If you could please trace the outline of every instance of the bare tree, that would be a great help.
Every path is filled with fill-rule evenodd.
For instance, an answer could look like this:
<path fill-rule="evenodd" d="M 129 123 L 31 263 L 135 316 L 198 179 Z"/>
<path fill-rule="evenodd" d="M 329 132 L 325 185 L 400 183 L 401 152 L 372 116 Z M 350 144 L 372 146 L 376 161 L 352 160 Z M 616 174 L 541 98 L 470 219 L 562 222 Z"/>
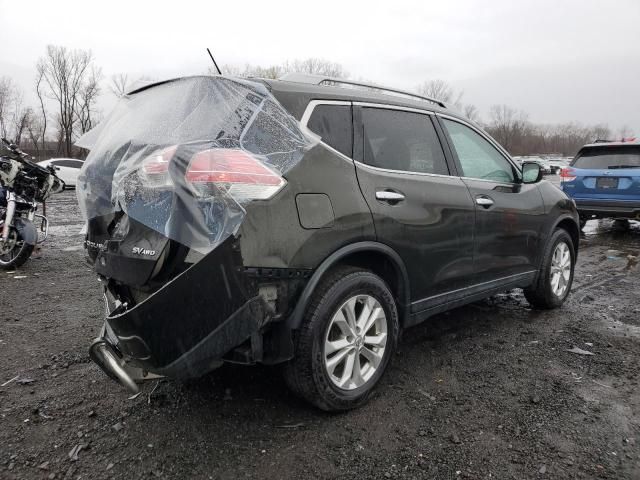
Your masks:
<path fill-rule="evenodd" d="M 35 88 L 40 107 L 41 116 L 39 122 L 38 121 L 39 126 L 37 129 L 33 129 L 29 132 L 30 136 L 36 130 L 39 134 L 39 140 L 41 143 L 42 149 L 45 150 L 46 146 L 47 114 L 44 97 L 45 97 L 44 91 L 45 71 L 45 67 L 43 61 L 38 61 L 36 68 L 36 75 Z M 39 150 L 36 145 L 36 150 Z"/>
<path fill-rule="evenodd" d="M 125 95 L 129 90 L 129 79 L 127 74 L 121 74 L 113 75 L 111 78 L 110 89 L 113 94 L 117 97 L 121 97 Z"/>
<path fill-rule="evenodd" d="M 10 77 L 4 76 L 0 78 L 0 134 L 5 138 L 9 136 L 9 129 L 11 124 L 11 120 L 13 105 L 16 89 L 15 85 Z"/>
<path fill-rule="evenodd" d="M 12 112 L 13 143 L 20 145 L 29 119 L 30 111 L 30 107 L 24 108 L 22 102 L 22 94 L 16 96 L 13 113 Z"/>
<path fill-rule="evenodd" d="M 426 81 L 417 87 L 418 93 L 443 102 L 449 102 L 453 96 L 453 89 L 446 81 L 439 79 Z"/>
<path fill-rule="evenodd" d="M 276 79 L 287 73 L 295 72 L 320 75 L 338 78 L 348 78 L 349 74 L 341 64 L 318 58 L 308 58 L 304 59 L 289 60 L 279 65 L 273 65 L 265 67 L 258 65 L 245 64 L 244 68 L 231 64 L 222 65 L 222 72 L 226 75 L 245 77 L 254 77 Z M 216 74 L 217 72 L 211 67 L 207 70 L 211 74 Z"/>
<path fill-rule="evenodd" d="M 302 60 L 298 60 L 288 61 L 283 64 L 282 69 L 286 72 L 295 72 L 320 75 L 337 78 L 348 78 L 349 74 L 341 64 L 323 59 L 312 57 Z"/>
<path fill-rule="evenodd" d="M 491 107 L 490 114 L 491 123 L 490 124 L 491 132 L 496 138 L 507 150 L 511 151 L 517 141 L 524 133 L 528 125 L 528 117 L 526 113 L 522 111 L 518 111 L 506 105 L 495 105 Z"/>
<path fill-rule="evenodd" d="M 93 65 L 79 92 L 79 106 L 77 114 L 78 122 L 81 135 L 82 134 L 90 130 L 94 125 L 92 114 L 94 113 L 95 105 L 97 98 L 100 93 L 100 88 L 99 84 L 102 78 L 102 74 L 101 70 Z"/>
<path fill-rule="evenodd" d="M 32 109 L 28 107 L 27 111 L 26 132 L 32 148 L 35 150 L 35 156 L 40 158 L 41 139 L 43 135 L 43 122 L 41 117 Z M 43 143 L 42 146 L 44 152 L 45 146 Z"/>
<path fill-rule="evenodd" d="M 480 119 L 480 115 L 478 110 L 476 106 L 471 104 L 468 104 L 464 106 L 463 111 L 464 115 L 471 121 L 479 123 Z"/>
<path fill-rule="evenodd" d="M 85 50 L 69 50 L 64 47 L 49 45 L 44 57 L 38 62 L 42 64 L 43 78 L 48 88 L 48 92 L 57 104 L 57 122 L 59 127 L 62 151 L 66 156 L 72 156 L 75 129 L 82 106 L 82 98 L 81 94 L 87 80 L 87 76 L 91 74 L 92 52 Z"/>
<path fill-rule="evenodd" d="M 617 135 L 621 141 L 622 140 L 629 139 L 634 137 L 634 133 L 628 125 L 624 125 L 618 130 Z"/>

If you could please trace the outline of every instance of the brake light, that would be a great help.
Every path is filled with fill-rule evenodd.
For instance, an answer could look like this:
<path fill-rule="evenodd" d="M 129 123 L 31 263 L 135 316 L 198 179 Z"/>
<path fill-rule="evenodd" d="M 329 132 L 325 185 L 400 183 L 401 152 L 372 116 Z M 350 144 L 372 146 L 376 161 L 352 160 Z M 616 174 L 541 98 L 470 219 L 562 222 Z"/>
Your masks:
<path fill-rule="evenodd" d="M 562 181 L 565 182 L 569 182 L 575 180 L 576 177 L 574 169 L 569 167 L 565 167 L 561 169 L 560 176 Z"/>
<path fill-rule="evenodd" d="M 210 187 L 224 190 L 230 194 L 238 201 L 269 199 L 279 191 L 287 182 L 284 178 L 247 152 L 239 149 L 225 149 L 215 148 L 196 153 L 191 159 L 184 179 L 193 185 L 195 192 L 202 196 L 215 193 L 209 191 Z"/>

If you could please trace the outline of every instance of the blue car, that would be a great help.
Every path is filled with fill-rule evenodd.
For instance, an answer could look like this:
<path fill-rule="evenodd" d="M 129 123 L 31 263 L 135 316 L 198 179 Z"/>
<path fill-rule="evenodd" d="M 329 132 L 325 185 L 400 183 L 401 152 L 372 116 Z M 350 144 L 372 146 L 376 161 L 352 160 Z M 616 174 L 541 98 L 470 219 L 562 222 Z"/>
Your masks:
<path fill-rule="evenodd" d="M 582 147 L 569 166 L 560 171 L 562 190 L 575 201 L 580 215 L 580 226 L 583 227 L 587 220 L 594 218 L 640 219 L 640 143 L 618 142 L 588 144 Z"/>

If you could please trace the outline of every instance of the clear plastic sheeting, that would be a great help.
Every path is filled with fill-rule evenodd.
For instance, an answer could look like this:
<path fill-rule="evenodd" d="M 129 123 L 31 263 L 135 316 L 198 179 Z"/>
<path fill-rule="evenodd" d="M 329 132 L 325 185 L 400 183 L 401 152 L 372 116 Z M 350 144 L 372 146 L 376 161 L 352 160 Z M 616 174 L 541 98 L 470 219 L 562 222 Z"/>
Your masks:
<path fill-rule="evenodd" d="M 81 209 L 87 221 L 121 212 L 167 237 L 205 254 L 238 230 L 248 202 L 269 199 L 287 183 L 283 175 L 301 160 L 304 154 L 317 140 L 301 130 L 297 121 L 282 108 L 264 85 L 239 79 L 213 76 L 198 76 L 178 79 L 153 85 L 123 97 L 108 117 L 78 141 L 77 145 L 91 150 L 78 179 L 77 194 Z"/>

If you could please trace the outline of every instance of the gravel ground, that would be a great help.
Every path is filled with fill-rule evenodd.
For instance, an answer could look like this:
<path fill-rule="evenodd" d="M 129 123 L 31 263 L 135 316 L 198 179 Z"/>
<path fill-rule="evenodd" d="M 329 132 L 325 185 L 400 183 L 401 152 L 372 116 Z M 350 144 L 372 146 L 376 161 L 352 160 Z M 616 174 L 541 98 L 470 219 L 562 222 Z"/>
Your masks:
<path fill-rule="evenodd" d="M 423 478 L 427 479 L 640 478 L 640 390 L 638 386 L 640 359 L 639 269 L 626 256 L 640 253 L 640 223 L 621 233 L 608 222 L 589 222 L 581 250 L 572 295 L 561 310 L 542 312 L 531 310 L 518 290 L 440 315 L 405 333 L 400 350 L 376 395 L 363 409 L 343 414 L 326 414 L 313 409 L 287 392 L 276 368 L 226 366 L 201 379 L 187 383 L 164 381 L 145 385 L 143 394 L 133 399 L 89 362 L 86 349 L 101 325 L 103 308 L 99 285 L 85 261 L 81 245 L 81 222 L 73 192 L 64 192 L 47 206 L 54 227 L 42 253 L 16 272 L 0 272 L 0 478 L 215 478 Z M 574 346 L 594 354 L 582 355 L 569 352 Z"/>

